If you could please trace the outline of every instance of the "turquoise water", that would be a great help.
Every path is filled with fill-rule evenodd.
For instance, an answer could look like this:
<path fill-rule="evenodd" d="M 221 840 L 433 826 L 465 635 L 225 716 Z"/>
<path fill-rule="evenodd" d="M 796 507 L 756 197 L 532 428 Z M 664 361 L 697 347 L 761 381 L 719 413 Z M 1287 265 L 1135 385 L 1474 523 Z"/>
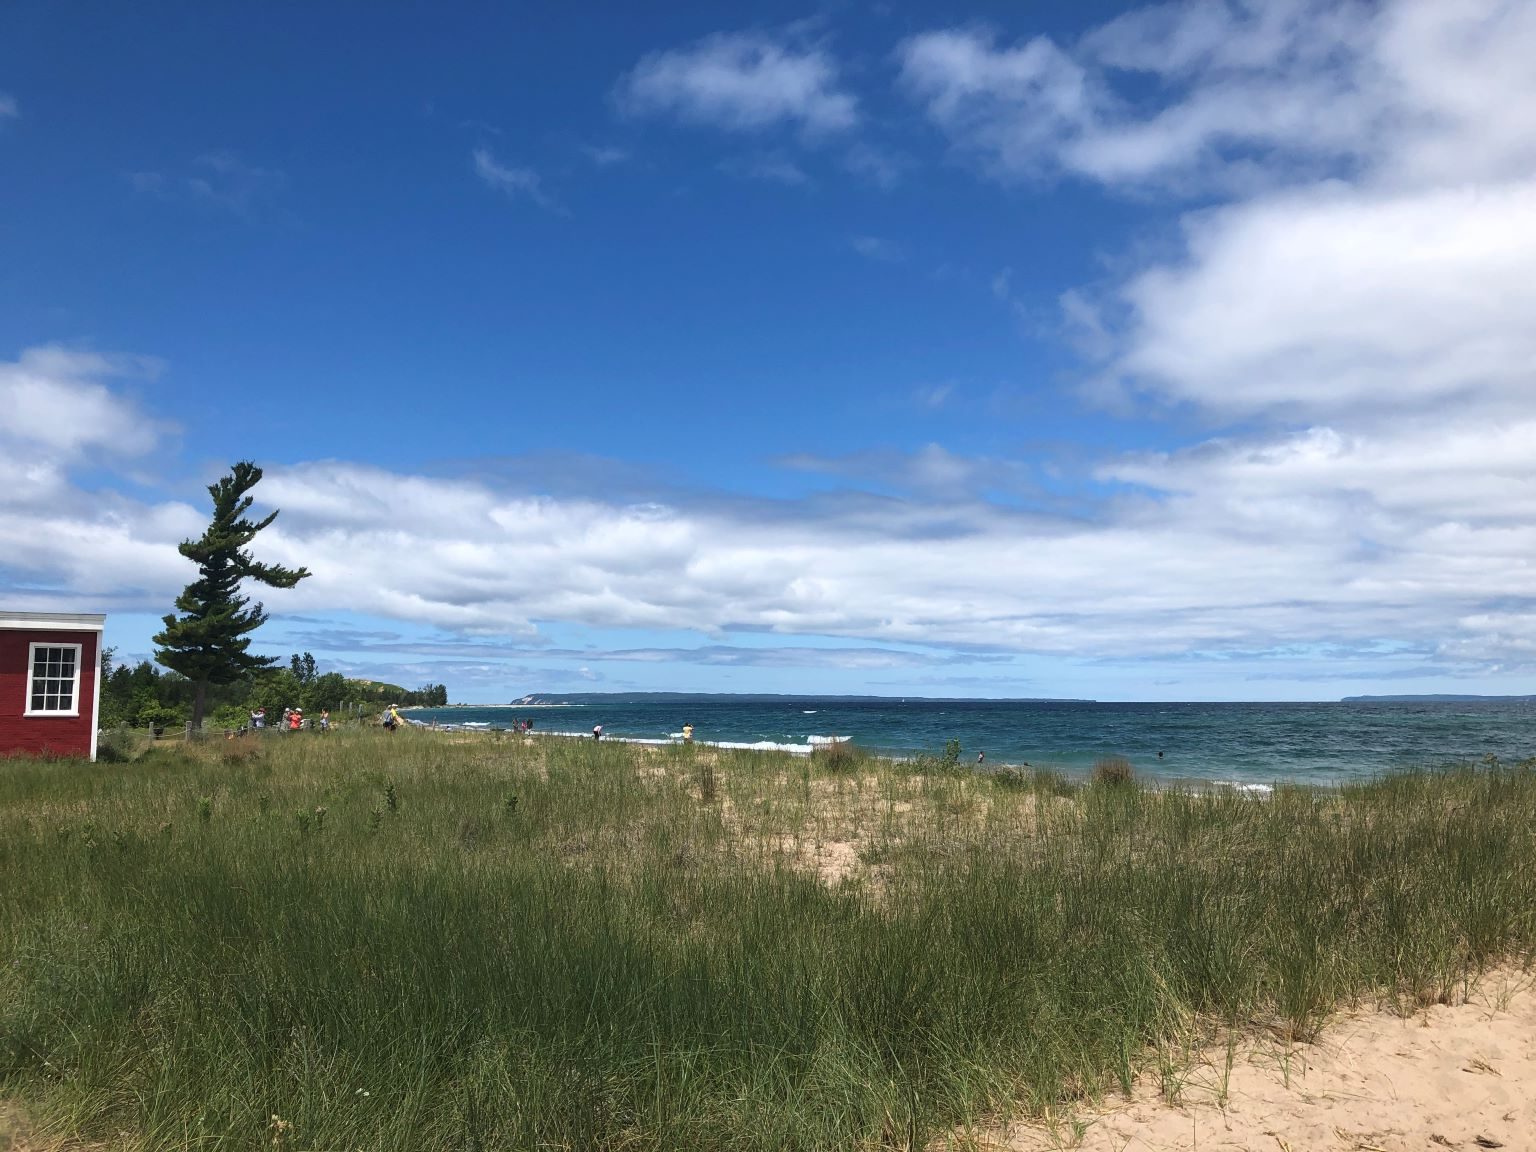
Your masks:
<path fill-rule="evenodd" d="M 685 701 L 625 701 L 617 698 L 571 705 L 411 710 L 413 720 L 509 729 L 519 719 L 532 719 L 537 732 L 589 735 L 594 724 L 602 724 L 605 737 L 663 741 L 677 737 L 684 723 L 694 724 L 696 742 L 775 745 L 805 752 L 814 738 L 847 737 L 866 748 L 898 755 L 939 754 L 950 739 L 958 739 L 969 762 L 984 750 L 988 764 L 1027 764 L 1085 773 L 1100 756 L 1128 757 L 1140 774 L 1163 778 L 1258 784 L 1286 781 L 1325 783 L 1365 777 L 1408 767 L 1481 760 L 1489 754 L 1509 761 L 1536 755 L 1536 703 L 1524 701 L 1401 703 L 1123 703 L 920 700 L 845 701 L 802 698 L 736 700 L 718 696 Z"/>

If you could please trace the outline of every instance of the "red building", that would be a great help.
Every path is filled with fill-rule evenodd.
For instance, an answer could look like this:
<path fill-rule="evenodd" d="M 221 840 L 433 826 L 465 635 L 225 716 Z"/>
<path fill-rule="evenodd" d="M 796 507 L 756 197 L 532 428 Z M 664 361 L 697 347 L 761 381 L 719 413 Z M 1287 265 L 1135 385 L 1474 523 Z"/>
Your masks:
<path fill-rule="evenodd" d="M 0 756 L 15 754 L 96 758 L 100 691 L 100 651 L 105 615 L 36 613 L 0 611 Z"/>

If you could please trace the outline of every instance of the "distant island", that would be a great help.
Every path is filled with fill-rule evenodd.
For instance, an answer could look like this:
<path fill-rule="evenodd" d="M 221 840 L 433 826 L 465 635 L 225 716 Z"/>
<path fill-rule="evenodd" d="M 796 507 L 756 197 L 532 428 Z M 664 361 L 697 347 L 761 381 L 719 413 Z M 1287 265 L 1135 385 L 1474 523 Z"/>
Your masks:
<path fill-rule="evenodd" d="M 1405 694 L 1403 695 L 1372 695 L 1350 696 L 1342 698 L 1341 702 L 1348 703 L 1451 703 L 1478 702 L 1499 703 L 1536 702 L 1536 695 L 1487 695 L 1465 694 Z"/>
<path fill-rule="evenodd" d="M 568 694 L 532 693 L 510 702 L 510 706 L 547 706 L 563 704 L 739 702 L 746 703 L 902 703 L 1062 703 L 1083 704 L 1097 702 L 1089 699 L 1055 698 L 929 698 L 917 696 L 835 695 L 763 693 L 610 692 Z"/>

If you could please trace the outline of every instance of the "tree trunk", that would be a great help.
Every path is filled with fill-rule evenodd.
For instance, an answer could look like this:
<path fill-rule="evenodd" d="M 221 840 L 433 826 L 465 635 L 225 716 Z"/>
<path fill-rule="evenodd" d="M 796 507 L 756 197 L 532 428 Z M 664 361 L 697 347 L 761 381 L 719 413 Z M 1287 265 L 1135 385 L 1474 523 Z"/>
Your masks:
<path fill-rule="evenodd" d="M 191 721 L 192 729 L 201 729 L 206 703 L 207 680 L 200 680 L 196 682 Z"/>

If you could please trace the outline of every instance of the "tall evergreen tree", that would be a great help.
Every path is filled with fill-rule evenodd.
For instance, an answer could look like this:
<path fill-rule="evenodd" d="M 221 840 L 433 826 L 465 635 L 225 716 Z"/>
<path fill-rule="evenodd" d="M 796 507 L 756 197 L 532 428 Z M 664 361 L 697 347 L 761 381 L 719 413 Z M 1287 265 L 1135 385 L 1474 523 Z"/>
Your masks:
<path fill-rule="evenodd" d="M 248 653 L 249 635 L 268 618 L 261 603 L 248 607 L 248 598 L 240 594 L 240 581 L 248 579 L 277 588 L 291 588 L 311 573 L 304 568 L 292 569 L 256 562 L 245 547 L 278 516 L 276 510 L 255 524 L 243 517 L 254 501 L 248 493 L 264 475 L 253 462 L 238 462 L 228 475 L 209 487 L 214 507 L 213 517 L 201 539 L 181 542 L 179 552 L 199 565 L 200 578 L 187 586 L 174 604 L 181 615 L 164 616 L 164 630 L 152 639 L 157 646 L 155 660 L 187 677 L 196 685 L 192 716 L 193 727 L 201 727 L 209 684 L 231 684 L 252 672 L 271 667 L 277 661 Z"/>

